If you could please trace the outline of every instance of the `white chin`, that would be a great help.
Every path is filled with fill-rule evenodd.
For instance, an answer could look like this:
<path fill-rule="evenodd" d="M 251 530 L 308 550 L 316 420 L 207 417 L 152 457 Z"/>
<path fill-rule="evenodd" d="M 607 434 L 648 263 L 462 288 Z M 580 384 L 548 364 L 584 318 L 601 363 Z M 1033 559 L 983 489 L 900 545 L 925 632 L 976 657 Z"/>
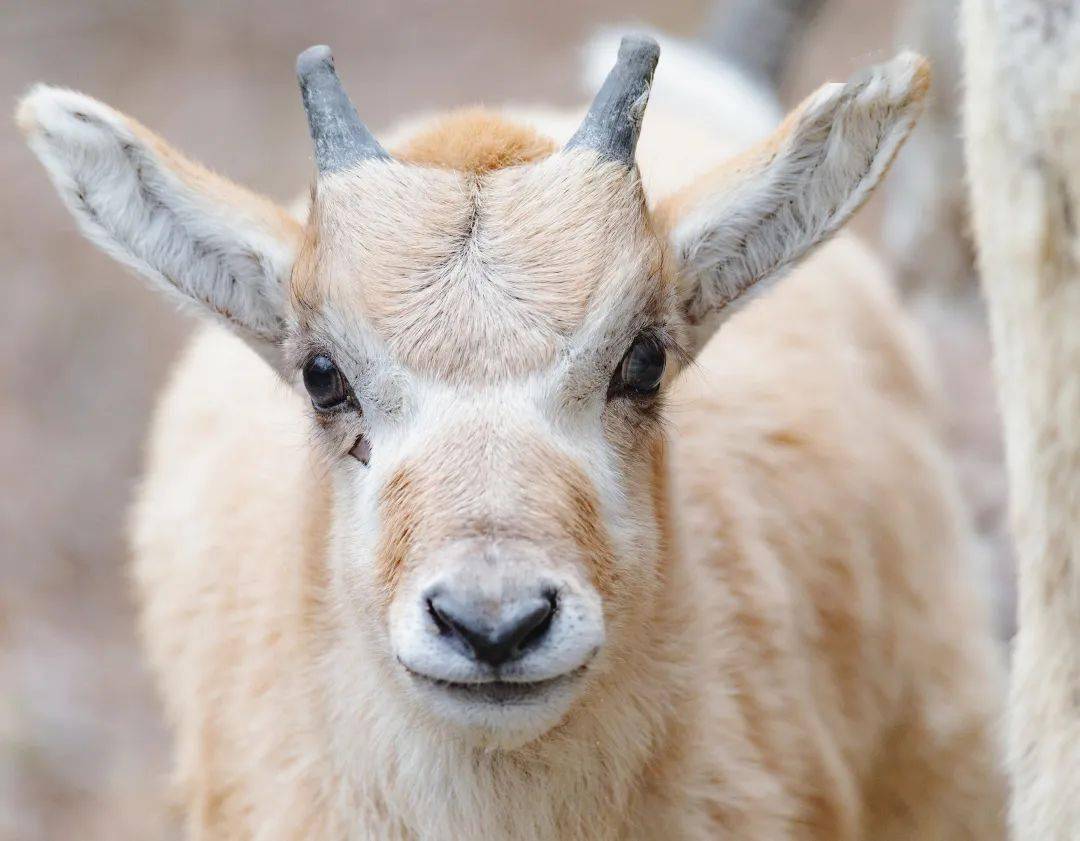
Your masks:
<path fill-rule="evenodd" d="M 538 737 L 560 723 L 579 694 L 583 677 L 580 670 L 553 679 L 532 683 L 509 682 L 455 683 L 431 679 L 409 671 L 410 681 L 421 702 L 436 716 L 467 730 L 477 731 L 505 747 L 519 746 Z"/>

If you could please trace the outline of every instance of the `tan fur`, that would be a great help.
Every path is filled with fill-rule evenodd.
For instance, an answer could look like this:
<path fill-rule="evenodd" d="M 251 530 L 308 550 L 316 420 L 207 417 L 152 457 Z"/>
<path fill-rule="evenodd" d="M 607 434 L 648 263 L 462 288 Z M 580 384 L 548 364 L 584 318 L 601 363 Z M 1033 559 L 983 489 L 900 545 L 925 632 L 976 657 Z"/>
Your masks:
<path fill-rule="evenodd" d="M 615 565 L 610 544 L 603 532 L 599 505 L 587 476 L 575 465 L 550 457 L 541 451 L 541 463 L 548 469 L 541 475 L 550 495 L 548 503 L 554 514 L 559 532 L 569 535 L 586 562 L 591 580 L 602 597 L 613 597 Z M 654 492 L 654 501 L 658 498 L 658 492 Z"/>
<path fill-rule="evenodd" d="M 476 107 L 457 110 L 446 115 L 393 150 L 394 157 L 406 163 L 457 170 L 478 175 L 501 169 L 534 162 L 552 153 L 557 148 L 553 141 L 530 128 L 511 121 L 497 113 L 483 108 Z"/>
<path fill-rule="evenodd" d="M 292 285 L 301 312 L 325 309 L 362 314 L 403 363 L 414 370 L 441 377 L 489 382 L 516 377 L 550 364 L 559 341 L 579 328 L 597 297 L 631 293 L 627 284 L 656 283 L 655 296 L 663 295 L 659 250 L 643 235 L 649 223 L 639 197 L 628 188 L 636 177 L 618 165 L 598 164 L 590 153 L 572 159 L 542 161 L 534 167 L 499 170 L 485 175 L 408 167 L 367 165 L 322 179 L 315 198 L 314 215 L 327 222 L 314 242 L 312 255 L 298 264 Z M 575 232 L 578 248 L 552 248 L 550 243 Z M 308 273 L 320 266 L 323 286 Z M 491 235 L 509 229 L 513 236 Z"/>
<path fill-rule="evenodd" d="M 477 488 L 485 484 L 489 464 L 477 463 L 464 470 L 459 462 L 446 471 L 438 466 L 438 454 L 459 447 L 483 447 L 483 432 L 461 429 L 448 438 L 436 438 L 422 457 L 399 468 L 380 492 L 382 527 L 377 558 L 380 580 L 391 594 L 410 555 L 416 557 L 418 544 L 434 547 L 462 538 L 498 534 L 500 540 L 568 540 L 587 570 L 590 579 L 602 595 L 611 593 L 613 571 L 612 548 L 602 529 L 599 505 L 590 480 L 579 467 L 539 440 L 520 440 L 510 453 L 501 453 L 497 470 L 504 476 L 513 476 L 516 486 L 512 492 L 501 485 L 496 493 L 503 499 L 498 507 L 479 504 Z"/>
<path fill-rule="evenodd" d="M 418 496 L 412 467 L 403 467 L 397 471 L 380 492 L 380 506 L 383 518 L 383 528 L 376 556 L 380 569 L 378 575 L 389 599 L 394 591 L 404 565 L 412 549 L 419 521 L 424 512 L 418 503 Z"/>

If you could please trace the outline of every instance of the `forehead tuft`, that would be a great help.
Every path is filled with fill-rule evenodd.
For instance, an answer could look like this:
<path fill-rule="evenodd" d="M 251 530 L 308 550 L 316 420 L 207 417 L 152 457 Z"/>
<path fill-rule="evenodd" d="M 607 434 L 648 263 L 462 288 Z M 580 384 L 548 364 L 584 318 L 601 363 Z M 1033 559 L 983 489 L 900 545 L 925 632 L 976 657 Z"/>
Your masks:
<path fill-rule="evenodd" d="M 307 247 L 297 265 L 292 290 L 313 330 L 331 324 L 373 331 L 401 363 L 428 376 L 451 381 L 500 381 L 547 366 L 588 317 L 629 298 L 655 297 L 660 273 L 660 247 L 652 236 L 637 173 L 583 150 L 549 155 L 527 165 L 476 172 L 376 160 L 319 179 Z M 349 342 L 339 329 L 333 341 Z"/>
<path fill-rule="evenodd" d="M 555 151 L 556 143 L 530 127 L 513 122 L 495 112 L 482 108 L 467 108 L 451 112 L 416 134 L 394 150 L 394 158 L 404 163 L 448 169 L 480 174 L 534 162 L 546 157 Z"/>

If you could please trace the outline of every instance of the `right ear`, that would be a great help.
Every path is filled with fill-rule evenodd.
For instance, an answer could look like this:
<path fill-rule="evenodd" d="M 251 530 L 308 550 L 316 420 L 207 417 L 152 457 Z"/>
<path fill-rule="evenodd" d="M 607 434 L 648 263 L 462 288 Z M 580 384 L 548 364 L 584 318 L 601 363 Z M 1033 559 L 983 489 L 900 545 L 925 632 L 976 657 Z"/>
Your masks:
<path fill-rule="evenodd" d="M 286 292 L 291 269 L 304 232 L 300 224 L 275 203 L 236 185 L 183 157 L 163 140 L 132 119 L 91 98 L 72 91 L 38 85 L 20 102 L 15 120 L 86 236 L 109 254 L 132 267 L 172 297 L 224 321 L 273 365 L 278 365 L 280 345 L 285 335 Z"/>

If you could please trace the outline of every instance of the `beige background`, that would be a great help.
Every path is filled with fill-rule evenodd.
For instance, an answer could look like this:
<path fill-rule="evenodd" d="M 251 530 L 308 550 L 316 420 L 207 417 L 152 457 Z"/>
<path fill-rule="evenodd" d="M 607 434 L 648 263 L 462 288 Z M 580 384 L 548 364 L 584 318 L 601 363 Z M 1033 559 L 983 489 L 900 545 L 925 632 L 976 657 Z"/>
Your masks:
<path fill-rule="evenodd" d="M 155 392 L 191 323 L 84 241 L 9 121 L 0 126 L 0 264 L 3 270 L 0 312 L 0 839 L 151 839 L 174 837 L 162 815 L 167 758 L 165 734 L 134 636 L 123 535 L 125 510 L 138 474 L 140 447 Z M 695 32 L 708 10 L 705 0 L 499 2 L 495 0 L 357 0 L 348 3 L 134 2 L 127 0 L 39 0 L 4 4 L 0 10 L 0 98 L 12 109 L 17 96 L 37 79 L 78 88 L 138 117 L 198 159 L 275 197 L 290 198 L 305 186 L 309 175 L 310 147 L 293 75 L 294 55 L 310 44 L 329 40 L 363 118 L 375 128 L 413 109 L 481 102 L 579 102 L 577 50 L 595 25 L 641 20 L 683 35 Z M 801 96 L 827 77 L 840 78 L 891 50 L 895 0 L 831 0 L 798 58 L 790 93 Z M 872 231 L 873 209 L 859 224 Z"/>

